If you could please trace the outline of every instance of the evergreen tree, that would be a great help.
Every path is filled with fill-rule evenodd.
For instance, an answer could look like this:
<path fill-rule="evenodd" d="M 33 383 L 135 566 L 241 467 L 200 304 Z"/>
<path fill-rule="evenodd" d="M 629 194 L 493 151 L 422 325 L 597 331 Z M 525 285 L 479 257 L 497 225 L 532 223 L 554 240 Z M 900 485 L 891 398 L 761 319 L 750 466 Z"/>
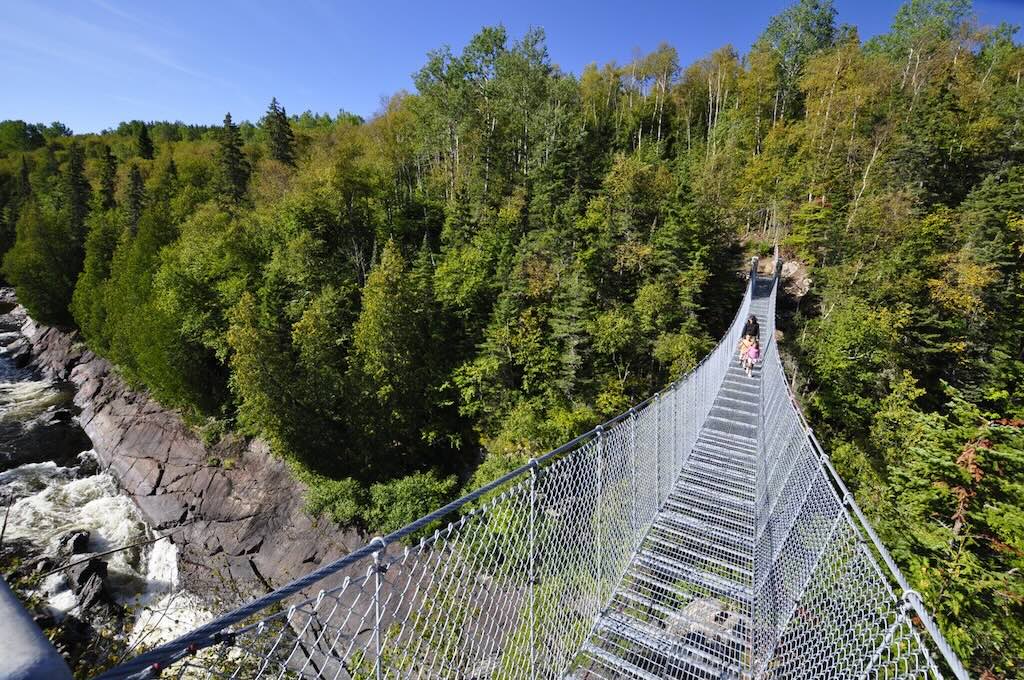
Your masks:
<path fill-rule="evenodd" d="M 161 201 L 170 201 L 177 192 L 179 187 L 177 166 L 173 158 L 168 154 L 164 154 L 166 161 L 159 171 L 158 178 L 154 192 L 154 199 Z"/>
<path fill-rule="evenodd" d="M 16 187 L 16 193 L 19 198 L 23 200 L 27 199 L 31 193 L 30 169 L 27 161 L 26 154 L 21 154 L 18 176 L 18 181 Z"/>
<path fill-rule="evenodd" d="M 428 339 L 426 332 L 430 309 L 429 290 L 424 290 L 410 273 L 408 265 L 394 242 L 387 242 L 378 265 L 371 272 L 363 289 L 362 310 L 353 328 L 353 350 L 351 356 L 355 377 L 373 410 L 381 415 L 377 422 L 370 425 L 376 436 L 380 437 L 382 446 L 397 446 L 396 454 L 400 456 L 419 441 L 427 397 L 426 392 L 432 383 L 431 362 L 418 351 Z"/>
<path fill-rule="evenodd" d="M 122 224 L 116 211 L 95 212 L 89 219 L 89 232 L 86 240 L 83 270 L 77 281 L 72 298 L 71 308 L 75 321 L 83 333 L 91 349 L 105 355 L 109 352 L 108 329 L 106 323 L 106 285 L 110 272 L 110 264 L 122 230 Z"/>
<path fill-rule="evenodd" d="M 115 199 L 117 172 L 117 161 L 111 152 L 109 145 L 104 144 L 101 153 L 99 204 L 100 209 L 107 210 L 113 208 L 116 203 Z"/>
<path fill-rule="evenodd" d="M 145 122 L 140 121 L 136 139 L 136 145 L 139 156 L 143 159 L 148 160 L 152 160 L 154 156 L 154 148 L 153 143 L 149 134 L 148 127 Z"/>
<path fill-rule="evenodd" d="M 16 287 L 19 301 L 26 307 L 33 318 L 43 323 L 58 325 L 70 325 L 72 321 L 68 308 L 81 264 L 81 252 L 69 229 L 68 212 L 56 213 L 32 197 L 23 207 L 17 221 L 15 245 L 4 255 L 2 271 L 6 279 Z"/>
<path fill-rule="evenodd" d="M 19 161 L 19 168 L 12 181 L 9 197 L 0 210 L 0 255 L 11 249 L 15 241 L 15 230 L 21 208 L 29 199 L 31 195 L 30 170 L 26 159 L 26 154 L 22 154 Z M 0 192 L 0 200 L 2 200 L 2 192 Z"/>
<path fill-rule="evenodd" d="M 217 158 L 216 187 L 222 198 L 231 203 L 239 203 L 245 196 L 251 171 L 250 164 L 242 149 L 242 141 L 238 127 L 233 123 L 230 112 L 225 117 L 223 127 L 220 132 Z"/>
<path fill-rule="evenodd" d="M 276 98 L 272 98 L 271 102 L 262 123 L 269 140 L 270 157 L 291 166 L 295 166 L 295 139 L 284 108 L 279 105 Z"/>
<path fill-rule="evenodd" d="M 145 201 L 146 197 L 143 179 L 139 168 L 136 164 L 132 164 L 129 173 L 129 180 L 126 195 L 126 206 L 128 225 L 131 233 L 134 235 L 137 231 L 140 219 L 145 206 Z"/>
<path fill-rule="evenodd" d="M 67 166 L 65 174 L 65 186 L 66 206 L 69 213 L 70 227 L 72 236 L 79 247 L 84 244 L 86 229 L 85 223 L 90 207 L 91 187 L 85 175 L 85 159 L 84 150 L 78 142 L 73 142 L 69 148 Z"/>

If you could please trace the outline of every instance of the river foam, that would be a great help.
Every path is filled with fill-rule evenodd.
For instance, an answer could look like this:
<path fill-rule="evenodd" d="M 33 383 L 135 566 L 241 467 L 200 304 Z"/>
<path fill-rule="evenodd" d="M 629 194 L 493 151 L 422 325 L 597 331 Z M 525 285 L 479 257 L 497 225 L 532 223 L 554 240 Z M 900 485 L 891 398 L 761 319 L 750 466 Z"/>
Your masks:
<path fill-rule="evenodd" d="M 0 474 L 0 488 L 12 499 L 5 537 L 27 539 L 47 554 L 56 555 L 60 537 L 73 530 L 88 530 L 90 534 L 87 551 L 97 553 L 155 538 L 130 499 L 120 493 L 113 478 L 107 472 L 77 478 L 75 468 L 61 467 L 52 462 L 23 465 Z M 130 644 L 138 643 L 148 647 L 168 641 L 210 619 L 211 615 L 196 596 L 181 588 L 177 567 L 177 549 L 169 538 L 164 538 L 148 545 L 130 548 L 104 557 L 108 564 L 108 584 L 116 601 L 131 608 L 135 622 L 129 637 Z M 65 582 L 63 574 L 57 573 L 46 578 L 39 588 L 53 612 L 59 619 L 77 607 L 76 598 Z"/>
<path fill-rule="evenodd" d="M 70 395 L 67 389 L 56 386 L 51 382 L 39 380 L 29 380 L 16 382 L 0 382 L 0 422 L 27 422 L 54 406 L 66 403 L 70 400 Z"/>
<path fill-rule="evenodd" d="M 137 608 L 130 644 L 149 647 L 169 641 L 209 621 L 212 615 L 195 595 L 180 587 L 177 566 L 177 548 L 167 539 L 153 543 L 147 561 L 147 590 L 135 600 Z"/>

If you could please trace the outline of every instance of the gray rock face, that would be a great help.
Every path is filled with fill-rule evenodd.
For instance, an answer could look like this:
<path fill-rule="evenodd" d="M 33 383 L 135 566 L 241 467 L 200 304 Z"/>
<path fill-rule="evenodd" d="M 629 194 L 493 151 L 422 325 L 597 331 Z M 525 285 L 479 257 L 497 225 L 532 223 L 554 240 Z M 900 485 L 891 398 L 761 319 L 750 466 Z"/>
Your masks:
<path fill-rule="evenodd" d="M 86 349 L 76 334 L 40 325 L 25 316 L 22 345 L 8 348 L 16 356 L 28 356 L 31 364 L 50 378 L 69 381 L 76 389 L 74 402 L 80 409 L 79 422 L 91 440 L 101 466 L 111 472 L 140 509 L 146 520 L 160 532 L 171 532 L 179 551 L 179 569 L 185 586 L 206 597 L 215 612 L 290 581 L 365 544 L 368 538 L 325 520 L 315 523 L 303 510 L 304 489 L 282 461 L 271 457 L 263 441 L 229 438 L 208 449 L 183 423 L 178 415 L 164 409 L 147 396 L 128 389 L 106 361 Z"/>
<path fill-rule="evenodd" d="M 91 534 L 89 530 L 74 529 L 61 536 L 58 540 L 57 554 L 67 556 L 87 553 L 88 545 Z"/>

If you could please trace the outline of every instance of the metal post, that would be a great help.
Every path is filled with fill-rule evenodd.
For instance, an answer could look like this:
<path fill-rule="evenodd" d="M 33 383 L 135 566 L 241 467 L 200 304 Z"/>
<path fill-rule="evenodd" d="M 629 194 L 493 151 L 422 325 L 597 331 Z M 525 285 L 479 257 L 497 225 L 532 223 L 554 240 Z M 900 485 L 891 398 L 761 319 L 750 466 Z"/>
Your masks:
<path fill-rule="evenodd" d="M 656 480 L 655 496 L 659 509 L 661 505 L 661 477 L 660 442 L 661 428 L 660 423 L 661 419 L 660 398 L 660 394 L 656 394 L 654 398 L 656 439 L 655 454 Z"/>
<path fill-rule="evenodd" d="M 634 532 L 638 532 L 639 527 L 638 510 L 637 485 L 636 481 L 637 469 L 636 428 L 636 409 L 631 407 L 629 410 L 630 418 L 630 440 L 631 462 L 631 481 L 632 503 L 632 528 Z"/>
<path fill-rule="evenodd" d="M 374 668 L 376 680 L 381 680 L 382 674 L 381 641 L 380 630 L 381 620 L 380 595 L 382 583 L 382 577 L 383 567 L 380 560 L 380 555 L 385 545 L 383 538 L 377 537 L 371 542 L 381 542 L 381 549 L 373 553 L 373 569 L 375 577 L 374 602 L 374 633 L 373 631 L 375 656 Z"/>
<path fill-rule="evenodd" d="M 536 459 L 531 459 L 530 488 L 529 537 L 529 624 L 530 666 L 530 678 L 535 678 L 537 665 L 536 660 L 536 651 L 537 647 L 535 634 L 536 624 L 535 593 L 537 580 L 536 575 L 536 548 L 535 535 L 536 501 L 536 482 L 538 465 Z"/>
<path fill-rule="evenodd" d="M 597 524 L 596 528 L 597 540 L 597 589 L 599 602 L 604 602 L 603 593 L 604 563 L 603 557 L 604 545 L 602 539 L 603 527 L 605 519 L 603 515 L 604 508 L 603 497 L 604 486 L 603 473 L 603 453 L 604 449 L 603 426 L 598 425 L 596 429 L 597 443 L 596 447 L 597 463 L 597 491 L 596 506 Z"/>

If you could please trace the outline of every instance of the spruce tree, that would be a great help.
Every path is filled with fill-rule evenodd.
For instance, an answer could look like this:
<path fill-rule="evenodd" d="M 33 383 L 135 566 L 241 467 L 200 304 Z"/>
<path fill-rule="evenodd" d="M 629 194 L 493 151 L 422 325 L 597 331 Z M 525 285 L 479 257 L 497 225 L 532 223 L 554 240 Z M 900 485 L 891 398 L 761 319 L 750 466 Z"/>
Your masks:
<path fill-rule="evenodd" d="M 234 203 L 238 203 L 244 198 L 251 170 L 249 162 L 242 149 L 242 140 L 237 126 L 233 123 L 230 113 L 225 115 L 224 124 L 220 134 L 216 183 L 217 190 L 226 201 Z"/>
<path fill-rule="evenodd" d="M 141 173 L 137 165 L 132 164 L 129 174 L 129 181 L 127 190 L 126 205 L 129 228 L 133 236 L 136 233 L 145 203 L 145 189 Z"/>
<path fill-rule="evenodd" d="M 147 160 L 152 160 L 154 156 L 154 148 L 153 143 L 149 135 L 148 128 L 145 122 L 140 122 L 140 126 L 137 135 L 136 143 L 138 152 L 140 157 Z"/>
<path fill-rule="evenodd" d="M 16 188 L 18 197 L 23 200 L 27 199 L 31 192 L 30 171 L 27 160 L 26 155 L 22 154 L 21 156 L 17 187 Z"/>
<path fill-rule="evenodd" d="M 291 166 L 295 165 L 294 135 L 287 118 L 284 108 L 279 105 L 276 98 L 272 98 L 271 102 L 262 124 L 269 138 L 270 156 L 274 159 Z"/>
<path fill-rule="evenodd" d="M 71 234 L 77 243 L 84 243 L 85 233 L 85 221 L 89 211 L 89 204 L 91 193 L 91 187 L 85 175 L 85 161 L 84 150 L 77 142 L 73 142 L 69 148 L 68 161 L 65 177 L 65 190 L 66 204 L 70 221 Z"/>
<path fill-rule="evenodd" d="M 99 205 L 101 209 L 106 210 L 113 208 L 115 204 L 116 178 L 117 170 L 117 162 L 108 145 L 103 145 L 101 155 Z"/>
<path fill-rule="evenodd" d="M 178 176 L 176 163 L 169 153 L 162 156 L 167 159 L 160 170 L 154 193 L 154 199 L 161 201 L 168 201 L 175 195 L 178 190 Z"/>

